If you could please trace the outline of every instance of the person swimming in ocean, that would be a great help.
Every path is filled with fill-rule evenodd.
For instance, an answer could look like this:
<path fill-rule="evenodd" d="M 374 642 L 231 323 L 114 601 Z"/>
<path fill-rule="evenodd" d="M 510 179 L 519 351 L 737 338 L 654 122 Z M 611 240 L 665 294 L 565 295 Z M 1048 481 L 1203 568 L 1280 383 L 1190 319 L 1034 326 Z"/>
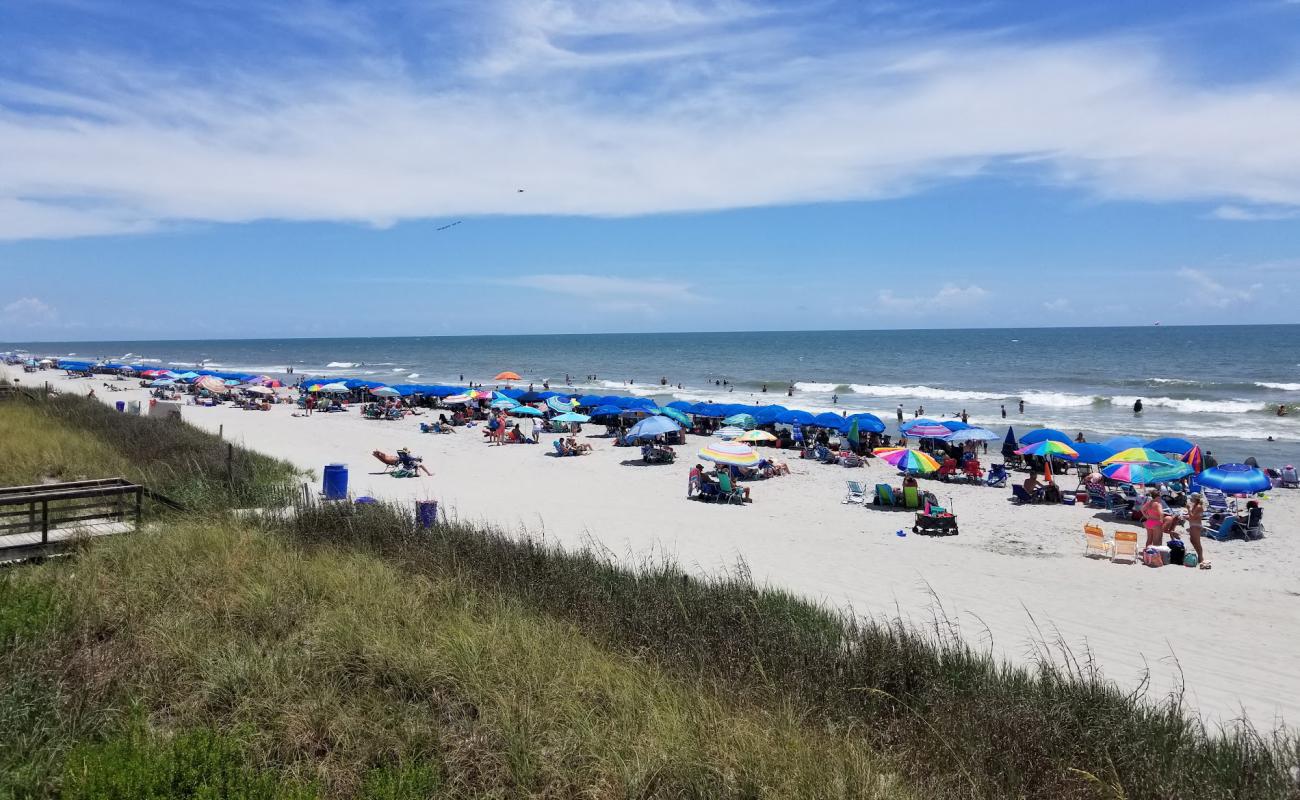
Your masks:
<path fill-rule="evenodd" d="M 1141 398 L 1137 398 L 1133 406 L 1133 411 L 1134 415 L 1142 413 L 1143 408 L 1143 404 Z"/>

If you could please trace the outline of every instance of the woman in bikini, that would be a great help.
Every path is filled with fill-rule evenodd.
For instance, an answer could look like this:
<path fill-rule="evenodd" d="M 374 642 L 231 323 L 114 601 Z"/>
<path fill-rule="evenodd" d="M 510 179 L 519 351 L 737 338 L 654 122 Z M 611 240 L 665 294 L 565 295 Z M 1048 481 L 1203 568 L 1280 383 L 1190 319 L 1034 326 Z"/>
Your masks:
<path fill-rule="evenodd" d="M 1160 501 L 1159 490 L 1154 488 L 1149 491 L 1147 501 L 1141 506 L 1141 510 L 1147 534 L 1146 547 L 1159 546 L 1162 542 L 1163 507 Z"/>
<path fill-rule="evenodd" d="M 1190 495 L 1187 511 L 1188 536 L 1196 554 L 1198 563 L 1203 568 L 1208 568 L 1208 562 L 1205 562 L 1201 544 L 1201 537 L 1205 507 L 1203 494 L 1197 492 Z"/>

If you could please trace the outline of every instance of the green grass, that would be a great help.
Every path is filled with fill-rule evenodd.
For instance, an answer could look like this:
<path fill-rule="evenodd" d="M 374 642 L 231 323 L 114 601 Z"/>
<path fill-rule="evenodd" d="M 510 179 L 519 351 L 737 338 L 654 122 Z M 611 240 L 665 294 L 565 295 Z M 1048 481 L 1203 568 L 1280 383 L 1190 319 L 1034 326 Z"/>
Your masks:
<path fill-rule="evenodd" d="M 0 486 L 123 476 L 182 503 L 205 509 L 282 503 L 290 494 L 295 471 L 289 464 L 236 447 L 232 450 L 218 437 L 186 424 L 121 413 L 86 397 L 62 396 L 33 402 L 16 399 L 0 403 L 0 442 L 4 443 L 0 459 Z"/>
<path fill-rule="evenodd" d="M 13 719 L 0 729 L 0 743 L 24 735 L 13 726 L 53 728 L 42 739 L 63 758 L 35 759 L 46 769 L 18 775 L 37 796 L 94 797 L 161 796 L 157 775 L 183 774 L 202 784 L 239 786 L 247 797 L 300 797 L 266 792 L 269 785 L 339 797 L 493 796 L 508 797 L 908 797 L 855 732 L 807 719 L 790 703 L 750 704 L 728 696 L 706 682 L 673 677 L 650 662 L 596 646 L 571 625 L 537 613 L 508 598 L 474 592 L 453 581 L 411 575 L 370 554 L 302 549 L 284 539 L 216 524 L 101 542 L 73 562 L 30 568 L 12 575 L 2 597 L 14 631 L 8 662 L 30 663 L 54 709 L 50 715 Z M 65 725 L 76 705 L 99 709 L 91 722 Z M 0 692 L 0 721 L 5 704 L 36 705 Z M 22 597 L 60 597 L 58 610 Z"/>
<path fill-rule="evenodd" d="M 1245 725 L 1207 730 L 1175 697 L 1162 701 L 1134 695 L 1101 678 L 1085 657 L 1067 667 L 1013 668 L 971 648 L 942 627 L 925 634 L 897 623 L 867 622 L 814 606 L 780 591 L 755 588 L 743 574 L 721 581 L 697 581 L 671 565 L 650 565 L 634 574 L 591 552 L 565 553 L 550 546 L 468 526 L 445 525 L 432 532 L 419 530 L 407 509 L 317 507 L 282 525 L 284 533 L 301 541 L 381 554 L 415 574 L 451 581 L 485 595 L 501 597 L 570 624 L 607 648 L 652 660 L 680 678 L 713 685 L 756 707 L 787 703 L 801 715 L 858 732 L 864 741 L 885 754 L 925 797 L 1146 798 L 1274 798 L 1300 796 L 1288 771 L 1300 762 L 1300 747 L 1291 732 L 1261 733 Z"/>

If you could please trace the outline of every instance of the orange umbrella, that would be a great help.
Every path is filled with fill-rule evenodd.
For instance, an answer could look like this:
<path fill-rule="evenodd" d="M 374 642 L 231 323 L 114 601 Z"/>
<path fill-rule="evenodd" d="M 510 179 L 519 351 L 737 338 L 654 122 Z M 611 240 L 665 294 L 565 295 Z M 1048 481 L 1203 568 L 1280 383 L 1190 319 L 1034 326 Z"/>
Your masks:
<path fill-rule="evenodd" d="M 498 374 L 495 378 L 495 380 L 521 380 L 521 377 L 517 373 L 510 371 L 505 371 Z"/>

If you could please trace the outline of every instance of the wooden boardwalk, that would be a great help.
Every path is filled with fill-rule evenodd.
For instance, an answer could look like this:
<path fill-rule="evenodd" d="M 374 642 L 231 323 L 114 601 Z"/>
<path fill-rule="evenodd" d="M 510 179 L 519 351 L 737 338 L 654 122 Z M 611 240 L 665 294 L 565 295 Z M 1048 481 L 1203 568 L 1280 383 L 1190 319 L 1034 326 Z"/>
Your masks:
<path fill-rule="evenodd" d="M 140 529 L 144 499 L 148 497 L 164 504 L 179 508 L 175 503 L 123 478 L 103 479 L 0 488 L 0 562 L 9 562 L 53 554 L 66 550 L 79 540 L 131 532 Z"/>

